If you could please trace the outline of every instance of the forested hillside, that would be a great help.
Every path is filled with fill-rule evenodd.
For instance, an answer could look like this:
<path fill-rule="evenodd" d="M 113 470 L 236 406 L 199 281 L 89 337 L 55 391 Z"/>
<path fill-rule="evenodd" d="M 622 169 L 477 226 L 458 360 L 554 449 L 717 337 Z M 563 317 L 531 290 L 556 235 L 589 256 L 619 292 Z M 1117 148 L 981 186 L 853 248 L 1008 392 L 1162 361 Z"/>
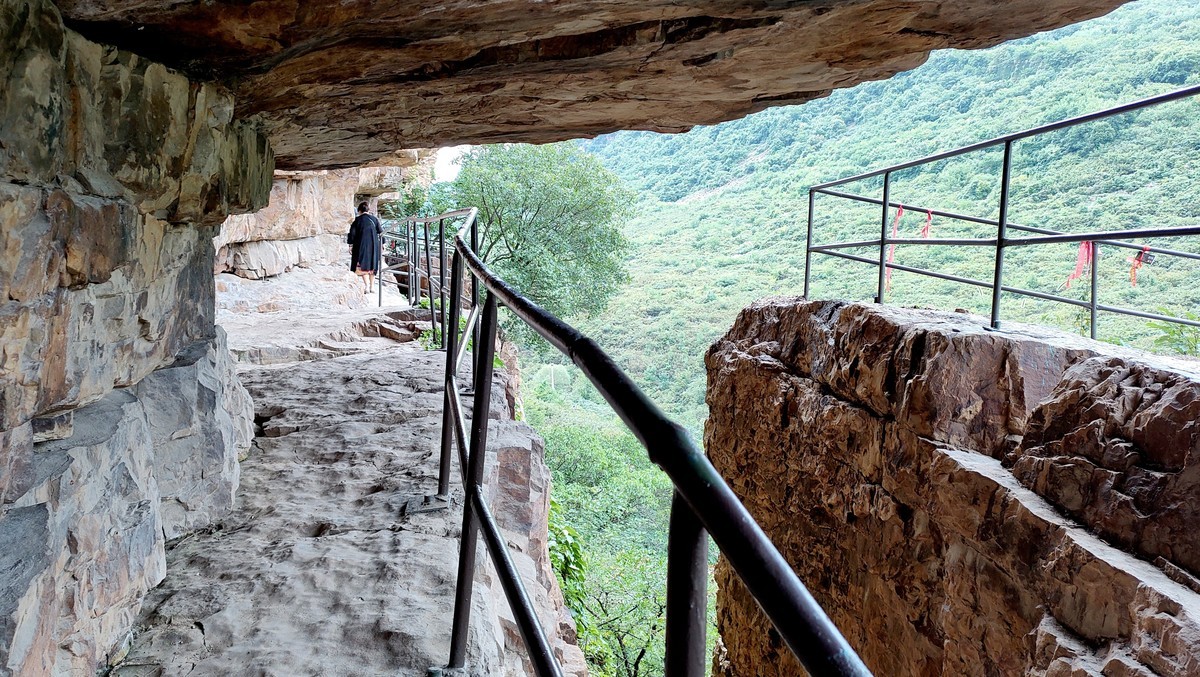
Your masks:
<path fill-rule="evenodd" d="M 1138 0 L 1102 19 L 983 51 L 937 53 L 920 69 L 799 106 L 770 109 L 750 117 L 678 135 L 622 132 L 579 143 L 641 195 L 635 217 L 627 224 L 630 281 L 598 316 L 569 319 L 596 338 L 669 413 L 698 435 L 705 415 L 703 358 L 707 347 L 727 329 L 740 309 L 758 297 L 802 293 L 808 186 L 1200 82 L 1200 2 Z M 545 436 L 562 517 L 578 530 L 559 532 L 558 563 L 585 569 L 567 571 L 565 588 L 583 624 L 581 636 L 596 675 L 661 675 L 661 603 L 669 484 L 574 369 L 539 363 L 535 353 L 527 353 L 525 389 L 529 419 Z M 1015 144 L 1010 220 L 1067 232 L 1200 224 L 1200 102 L 1197 98 Z M 991 151 L 896 175 L 891 199 L 988 218 L 998 217 L 1000 152 Z M 1131 251 L 1101 248 L 1101 301 L 1109 304 L 1184 313 L 1200 304 L 1200 269 L 1195 262 L 1161 257 L 1139 271 L 1136 288 L 1129 279 Z M 1064 289 L 1077 257 L 1077 244 L 1009 251 L 1006 283 L 1086 299 L 1087 280 Z M 889 302 L 985 312 L 991 292 L 897 272 L 892 279 Z M 822 196 L 816 210 L 817 242 L 878 238 L 879 207 L 846 205 Z M 876 281 L 875 267 L 815 256 L 812 297 L 871 299 Z M 993 251 L 904 247 L 897 248 L 896 262 L 990 280 Z M 1005 295 L 1002 306 L 1004 318 L 1043 322 L 1086 334 L 1086 310 Z M 1148 347 L 1162 333 L 1140 320 L 1101 315 L 1100 338 Z M 933 219 L 932 236 L 995 236 L 994 228 Z M 926 215 L 909 213 L 898 224 L 902 236 L 917 237 Z M 1200 253 L 1200 237 L 1157 244 Z M 879 198 L 879 180 L 846 189 Z M 1176 345 L 1197 336 L 1176 336 Z"/>
<path fill-rule="evenodd" d="M 668 408 L 696 431 L 704 416 L 702 359 L 705 348 L 727 328 L 738 310 L 756 297 L 802 293 L 808 186 L 1180 88 L 1200 81 L 1200 3 L 1139 0 L 1101 19 L 982 51 L 936 52 L 924 66 L 882 82 L 865 84 L 804 105 L 771 109 L 746 118 L 677 135 L 625 131 L 581 143 L 643 195 L 637 216 L 626 228 L 635 250 L 629 262 L 632 281 L 602 315 L 582 322 Z M 1200 224 L 1200 97 L 1016 143 L 1009 219 L 1013 222 L 1071 232 Z M 1000 152 L 996 149 L 895 176 L 891 199 L 995 219 L 998 213 Z M 1136 289 L 1129 283 L 1128 249 L 1101 253 L 1101 301 L 1115 305 L 1188 311 L 1200 301 L 1196 262 L 1161 258 L 1141 271 Z M 1077 244 L 1009 251 L 1007 283 L 1047 292 L 1058 292 L 1075 265 Z M 894 303 L 985 311 L 990 292 L 896 272 L 889 297 Z M 834 198 L 820 197 L 816 209 L 817 242 L 878 238 L 878 207 L 838 205 Z M 813 296 L 870 299 L 875 282 L 874 267 L 814 256 Z M 990 280 L 992 252 L 899 247 L 895 261 Z M 1075 331 L 1085 319 L 1076 308 L 1005 295 L 1003 317 L 1050 323 Z M 1155 333 L 1144 321 L 1109 316 L 1100 317 L 1100 338 L 1148 346 Z M 994 235 L 994 228 L 933 220 L 933 237 Z M 926 218 L 910 212 L 900 223 L 901 234 L 915 238 Z M 880 180 L 853 187 L 859 193 L 879 198 Z M 1196 251 L 1200 237 L 1158 244 Z M 1077 284 L 1067 293 L 1084 299 L 1087 285 Z"/>

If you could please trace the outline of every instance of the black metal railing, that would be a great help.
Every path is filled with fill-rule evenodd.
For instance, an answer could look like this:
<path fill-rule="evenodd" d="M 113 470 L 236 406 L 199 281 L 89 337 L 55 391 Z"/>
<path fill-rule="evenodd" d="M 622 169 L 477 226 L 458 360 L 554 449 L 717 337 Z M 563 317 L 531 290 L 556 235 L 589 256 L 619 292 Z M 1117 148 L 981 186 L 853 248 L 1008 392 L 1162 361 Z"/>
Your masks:
<path fill-rule="evenodd" d="M 445 303 L 446 353 L 443 429 L 439 474 L 439 496 L 448 497 L 453 459 L 457 454 L 465 495 L 449 669 L 464 668 L 479 533 L 494 560 L 498 576 L 537 676 L 559 676 L 561 670 L 482 491 L 499 308 L 506 308 L 576 364 L 645 447 L 652 461 L 666 472 L 675 486 L 669 526 L 665 645 L 665 672 L 668 677 L 698 677 L 707 673 L 706 634 L 708 532 L 797 658 L 812 675 L 870 675 L 868 670 L 719 474 L 682 427 L 668 419 L 595 342 L 537 305 L 494 274 L 478 255 L 477 209 L 449 212 L 424 222 L 460 223 L 454 242 L 451 278 Z M 459 373 L 467 352 L 472 352 L 472 374 L 470 431 L 460 396 Z M 469 300 L 464 299 L 464 275 L 470 275 Z"/>
<path fill-rule="evenodd" d="M 378 303 L 382 307 L 386 274 L 403 274 L 404 282 L 396 281 L 397 289 L 403 284 L 408 303 L 417 307 L 424 299 L 428 302 L 431 315 L 431 325 L 436 341 L 441 348 L 445 347 L 446 300 L 447 294 L 445 276 L 447 252 L 446 221 L 454 217 L 442 215 L 433 217 L 408 217 L 398 222 L 389 222 L 382 232 L 379 245 L 380 261 L 377 267 Z M 433 269 L 433 261 L 439 261 L 436 274 Z M 432 229 L 436 223 L 436 233 Z"/>
<path fill-rule="evenodd" d="M 1001 293 L 1008 293 L 1067 304 L 1088 309 L 1091 338 L 1096 338 L 1097 312 L 1105 312 L 1197 327 L 1200 321 L 1100 303 L 1098 292 L 1098 263 L 1101 245 L 1138 251 L 1136 264 L 1148 260 L 1147 255 L 1163 255 L 1200 261 L 1200 254 L 1173 249 L 1136 244 L 1127 240 L 1199 235 L 1200 226 L 1130 229 L 1104 232 L 1068 233 L 1009 222 L 1013 147 L 1017 141 L 1169 102 L 1200 95 L 1200 86 L 1194 86 L 1089 114 L 1056 122 L 880 169 L 814 186 L 809 189 L 807 241 L 805 262 L 804 297 L 810 296 L 812 254 L 816 253 L 878 266 L 875 302 L 884 303 L 889 270 L 897 270 L 991 290 L 990 328 L 999 329 Z M 996 219 L 973 216 L 897 201 L 892 194 L 892 177 L 897 172 L 996 147 L 1004 148 L 1000 174 L 999 213 Z M 1084 258 L 1090 261 L 1090 298 L 1086 301 L 1004 284 L 1004 252 L 1011 247 L 1088 242 Z M 817 195 L 877 205 L 881 208 L 880 236 L 876 239 L 813 245 L 814 217 Z M 895 263 L 888 260 L 889 249 L 897 245 L 953 246 L 981 246 L 995 249 L 991 282 Z M 995 238 L 898 238 L 888 234 L 893 209 L 911 211 L 968 223 L 992 226 L 997 229 Z M 870 197 L 837 190 L 833 188 L 882 176 L 882 194 L 878 197 Z M 842 250 L 878 246 L 878 258 L 848 253 Z M 1034 236 L 1014 238 L 1009 236 L 1010 231 L 1030 232 Z"/>

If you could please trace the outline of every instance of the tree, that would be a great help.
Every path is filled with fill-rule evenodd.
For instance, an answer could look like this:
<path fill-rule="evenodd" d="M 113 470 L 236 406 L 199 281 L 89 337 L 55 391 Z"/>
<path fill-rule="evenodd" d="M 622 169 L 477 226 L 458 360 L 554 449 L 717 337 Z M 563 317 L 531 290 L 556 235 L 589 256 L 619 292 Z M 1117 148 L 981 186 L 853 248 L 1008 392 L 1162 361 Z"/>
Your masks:
<path fill-rule="evenodd" d="M 628 245 L 620 230 L 621 222 L 628 214 L 635 195 L 624 187 L 618 177 L 572 143 L 536 146 L 507 144 L 478 147 L 463 157 L 461 170 L 450 189 L 457 205 L 479 207 L 481 257 L 508 282 L 553 313 L 562 316 L 585 316 L 602 310 L 613 293 L 628 279 L 624 264 Z"/>

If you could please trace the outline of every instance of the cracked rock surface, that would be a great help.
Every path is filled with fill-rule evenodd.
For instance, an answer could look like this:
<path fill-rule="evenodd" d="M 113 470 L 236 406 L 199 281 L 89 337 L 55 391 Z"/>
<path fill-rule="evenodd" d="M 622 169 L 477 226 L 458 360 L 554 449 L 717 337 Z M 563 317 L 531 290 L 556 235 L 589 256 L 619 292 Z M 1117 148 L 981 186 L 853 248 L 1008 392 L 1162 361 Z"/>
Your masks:
<path fill-rule="evenodd" d="M 168 544 L 166 580 L 146 598 L 130 655 L 113 672 L 118 677 L 157 675 L 424 675 L 428 667 L 445 665 L 449 649 L 462 499 L 458 472 L 452 476 L 453 506 L 429 511 L 422 498 L 436 493 L 445 354 L 424 351 L 413 341 L 383 347 L 378 339 L 360 343 L 360 351 L 318 360 L 244 369 L 240 376 L 255 402 L 257 431 L 252 450 L 242 464 L 241 487 L 233 512 L 214 526 Z M 552 577 L 545 581 L 545 509 L 549 489 L 540 440 L 524 425 L 511 420 L 499 379 L 492 399 L 489 483 L 492 503 L 521 567 L 531 575 L 531 592 L 552 632 L 563 622 Z M 516 632 L 488 564 L 478 568 L 470 636 L 470 674 L 483 675 L 525 674 Z M 555 639 L 572 675 L 582 670 L 582 657 L 575 645 Z"/>
<path fill-rule="evenodd" d="M 707 353 L 709 418 L 704 435 L 713 462 L 869 667 L 879 675 L 1200 676 L 1200 585 L 1197 581 L 1195 507 L 1200 504 L 1200 444 L 1195 429 L 1198 363 L 1158 357 L 1018 323 L 1005 323 L 1005 331 L 985 331 L 985 318 L 881 306 L 775 297 L 744 309 L 732 329 Z M 724 644 L 714 674 L 773 676 L 802 674 L 800 668 L 723 559 L 717 564 L 718 625 Z"/>
<path fill-rule="evenodd" d="M 983 47 L 1101 15 L 1122 4 L 1122 0 L 816 0 L 801 2 L 679 2 L 667 0 L 581 0 L 533 3 L 516 0 L 469 2 L 350 0 L 334 3 L 317 0 L 207 0 L 55 0 L 71 26 L 93 40 L 118 45 L 201 78 L 221 81 L 235 91 L 238 117 L 259 115 L 267 126 L 278 167 L 292 169 L 356 166 L 401 148 L 429 148 L 461 143 L 546 142 L 632 128 L 671 132 L 739 117 L 774 105 L 800 103 L 864 81 L 882 79 L 920 65 L 933 49 Z"/>

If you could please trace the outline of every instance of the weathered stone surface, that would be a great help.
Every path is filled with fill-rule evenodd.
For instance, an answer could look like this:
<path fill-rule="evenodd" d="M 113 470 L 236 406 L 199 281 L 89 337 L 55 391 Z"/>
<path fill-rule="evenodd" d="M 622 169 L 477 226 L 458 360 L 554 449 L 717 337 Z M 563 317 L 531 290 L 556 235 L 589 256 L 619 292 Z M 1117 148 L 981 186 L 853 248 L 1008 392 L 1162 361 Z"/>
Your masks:
<path fill-rule="evenodd" d="M 365 0 L 330 5 L 316 0 L 272 0 L 256 3 L 252 12 L 235 0 L 204 2 L 148 2 L 141 0 L 57 0 L 73 26 L 91 38 L 127 48 L 195 75 L 230 82 L 236 92 L 239 115 L 261 114 L 268 125 L 281 168 L 355 166 L 400 148 L 520 141 L 544 142 L 625 129 L 676 131 L 738 117 L 773 105 L 802 102 L 866 80 L 880 79 L 921 64 L 931 49 L 981 47 L 1103 14 L 1122 3 L 1118 0 L 1020 0 L 1007 2 L 930 0 L 902 3 L 879 0 L 827 0 L 799 3 L 558 2 L 533 6 L 512 0 L 484 3 L 393 3 Z"/>
<path fill-rule="evenodd" d="M 127 386 L 171 360 L 187 345 L 212 335 L 211 229 L 231 212 L 249 210 L 265 204 L 273 159 L 258 125 L 233 119 L 232 95 L 214 85 L 191 82 L 180 73 L 136 55 L 93 43 L 63 27 L 57 8 L 46 0 L 0 0 L 0 231 L 0 431 L 12 430 L 34 417 L 95 401 L 114 387 Z"/>
<path fill-rule="evenodd" d="M 118 223 L 120 246 L 88 247 L 85 236 L 75 245 L 69 235 L 76 202 L 47 216 L 46 223 L 65 223 L 63 239 L 57 242 L 61 252 L 77 251 L 53 259 L 58 267 L 55 277 L 65 284 L 27 301 L 0 302 L 0 405 L 0 429 L 11 428 L 39 415 L 92 401 L 115 387 L 132 385 L 156 368 L 171 361 L 186 346 L 212 334 L 214 293 L 211 267 L 210 232 L 204 229 L 174 227 L 153 218 L 134 215 Z M 47 199 L 63 205 L 74 198 L 64 195 Z M 113 266 L 114 256 L 123 263 Z M 118 209 L 113 214 L 130 214 Z"/>
<path fill-rule="evenodd" d="M 1200 575 L 1200 500 L 1200 378 L 1117 358 L 1096 357 L 1070 369 L 1052 395 L 1034 411 L 1028 430 L 1015 454 L 1013 473 L 1024 483 L 1063 511 L 1099 532 L 1103 537 L 1130 549 L 1149 559 L 1159 556 Z"/>
<path fill-rule="evenodd" d="M 218 251 L 230 244 L 266 240 L 293 240 L 325 234 L 342 234 L 343 240 L 355 213 L 353 201 L 360 183 L 359 170 L 350 169 L 335 171 L 294 172 L 277 172 L 273 181 L 268 205 L 253 214 L 231 216 L 226 220 L 214 241 L 214 246 Z"/>
<path fill-rule="evenodd" d="M 97 45 L 63 28 L 57 9 L 47 0 L 5 0 L 0 3 L 0 24 L 5 26 L 0 45 L 5 57 L 0 63 L 0 135 L 0 176 L 34 185 L 54 183 L 59 176 L 74 177 L 89 192 L 100 197 L 123 198 L 143 212 L 173 222 L 217 224 L 230 212 L 252 210 L 264 204 L 273 160 L 265 138 L 254 124 L 233 120 L 233 98 L 212 84 L 193 83 L 177 72 L 133 54 Z"/>
<path fill-rule="evenodd" d="M 241 674 L 249 664 L 277 674 L 425 675 L 428 667 L 444 665 L 448 656 L 461 512 L 461 482 L 456 471 L 451 481 L 455 509 L 422 512 L 404 507 L 436 492 L 444 355 L 409 344 L 336 358 L 243 371 L 243 379 L 255 401 L 260 424 L 254 450 L 244 464 L 237 507 L 217 528 L 181 541 L 168 551 L 168 577 L 151 595 L 139 622 L 141 630 L 127 659 L 113 673 L 118 676 L 153 674 Z M 549 482 L 539 442 L 528 427 L 509 419 L 499 380 L 494 390 L 488 470 L 492 505 L 520 568 L 532 573 L 530 591 L 550 629 L 559 621 L 545 567 L 545 512 Z M 481 563 L 476 580 L 469 645 L 471 675 L 525 675 L 520 644 L 510 644 L 514 629 L 501 620 L 504 604 L 490 565 Z M 555 645 L 567 658 L 568 674 L 584 674 L 578 647 L 556 639 Z"/>
<path fill-rule="evenodd" d="M 161 497 L 159 509 L 165 537 L 171 539 L 207 526 L 231 510 L 240 472 L 237 458 L 249 450 L 253 436 L 253 406 L 249 396 L 239 381 L 227 345 L 224 331 L 218 326 L 215 340 L 195 344 L 179 356 L 176 362 L 147 376 L 132 389 L 139 399 L 154 405 L 146 407 L 147 421 L 154 452 L 154 469 Z"/>
<path fill-rule="evenodd" d="M 1063 460 L 1036 452 L 1093 419 L 1118 427 L 1124 422 L 1105 407 L 1114 405 L 1112 373 L 1093 366 L 1115 359 L 1135 373 L 1139 363 L 1165 384 L 1168 373 L 1181 382 L 1198 382 L 1185 366 L 1123 350 L 1118 358 L 1093 357 L 1110 347 L 1047 330 L 1009 324 L 1002 333 L 982 330 L 983 318 L 835 302 L 770 299 L 748 308 L 708 354 L 710 418 L 704 435 L 710 458 L 876 675 L 985 675 L 1200 674 L 1200 594 L 1152 565 L 1095 536 L 1022 484 L 999 460 Z M 715 663 L 718 675 L 800 675 L 800 668 L 723 559 L 717 566 L 718 624 L 725 650 Z M 1164 495 L 1158 509 L 1170 512 L 1179 501 L 1196 502 L 1199 491 L 1180 481 L 1177 495 Z M 1079 402 L 1086 392 L 1098 404 L 1090 409 Z M 1164 408 L 1186 419 L 1185 407 Z M 1047 424 L 1072 407 L 1062 423 Z"/>
<path fill-rule="evenodd" d="M 227 272 L 246 279 L 259 280 L 280 275 L 297 267 L 306 268 L 349 261 L 349 253 L 344 234 L 338 235 L 330 234 L 289 240 L 262 240 L 234 243 L 222 247 L 215 260 L 214 266 L 215 272 Z"/>
<path fill-rule="evenodd" d="M 124 641 L 145 593 L 165 575 L 164 538 L 209 524 L 212 518 L 228 510 L 236 483 L 237 457 L 249 447 L 253 414 L 248 397 L 236 380 L 222 332 L 216 338 L 193 345 L 176 364 L 148 376 L 135 387 L 114 390 L 96 402 L 73 410 L 70 435 L 35 444 L 30 423 L 0 434 L 0 459 L 4 460 L 0 488 L 0 675 L 91 675 Z"/>

